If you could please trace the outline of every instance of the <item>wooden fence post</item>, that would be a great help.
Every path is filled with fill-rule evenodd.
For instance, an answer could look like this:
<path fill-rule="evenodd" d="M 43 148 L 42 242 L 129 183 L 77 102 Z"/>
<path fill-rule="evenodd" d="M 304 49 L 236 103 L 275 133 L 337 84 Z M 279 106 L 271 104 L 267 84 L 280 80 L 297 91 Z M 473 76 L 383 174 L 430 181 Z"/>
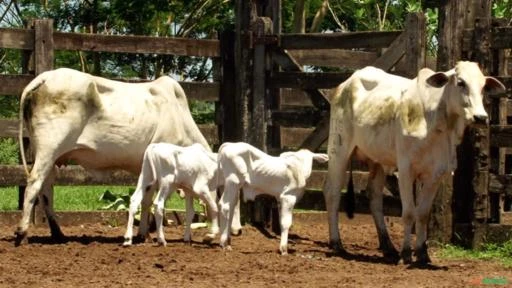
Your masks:
<path fill-rule="evenodd" d="M 452 202 L 453 192 L 453 177 L 450 175 L 441 179 L 431 210 L 428 228 L 428 239 L 441 243 L 449 243 L 452 237 L 453 227 Z M 455 63 L 454 58 L 459 57 L 460 51 L 451 45 L 456 45 L 463 40 L 453 36 L 455 35 L 460 36 L 462 31 L 461 25 L 463 18 L 452 19 L 453 15 L 462 15 L 462 6 L 458 6 L 456 2 L 446 3 L 446 5 L 439 12 L 439 46 L 438 55 L 443 61 L 438 63 L 438 69 L 448 70 L 447 59 Z M 414 14 L 409 14 L 406 27 L 407 35 L 406 62 L 408 66 L 408 72 L 416 71 L 414 78 L 421 67 L 425 67 L 425 63 L 426 42 L 421 43 L 419 39 L 416 45 L 424 47 L 423 53 L 411 54 L 414 46 L 409 44 L 412 40 L 413 34 L 409 32 L 416 27 L 419 31 L 421 22 L 425 30 L 416 32 L 426 41 L 426 27 L 425 18 L 416 20 Z M 409 54 L 414 55 L 408 57 Z M 439 67 L 442 63 L 442 68 Z"/>
<path fill-rule="evenodd" d="M 235 33 L 232 31 L 225 31 L 220 34 L 220 47 L 222 71 L 219 100 L 219 104 L 216 108 L 219 114 L 217 118 L 219 141 L 219 145 L 224 142 L 234 142 L 239 141 L 240 135 L 236 132 L 242 129 L 239 127 L 240 121 L 237 120 L 242 116 L 238 114 L 237 106 L 237 102 L 235 90 L 236 77 L 235 66 Z"/>
<path fill-rule="evenodd" d="M 249 132 L 250 123 L 249 102 L 250 96 L 252 92 L 252 83 L 250 82 L 252 78 L 252 60 L 253 52 L 249 44 L 252 38 L 252 33 L 250 29 L 251 20 L 255 18 L 255 6 L 252 1 L 240 0 L 236 0 L 235 5 L 235 56 L 234 61 L 236 74 L 235 79 L 235 102 L 236 118 L 231 120 L 237 122 L 236 127 L 237 129 L 235 134 L 237 141 L 249 142 Z M 246 204 L 240 203 L 242 223 L 248 221 L 252 212 L 252 206 L 251 202 Z"/>
<path fill-rule="evenodd" d="M 48 71 L 53 69 L 54 57 L 53 25 L 53 19 L 38 19 L 34 21 L 34 27 L 35 37 L 34 46 L 35 44 L 34 51 L 35 73 L 37 76 L 43 72 Z"/>
<path fill-rule="evenodd" d="M 266 112 L 267 108 L 266 99 L 266 91 L 267 93 L 266 81 L 268 66 L 267 52 L 265 40 L 265 36 L 272 34 L 272 22 L 270 18 L 264 17 L 258 17 L 252 24 L 253 28 L 254 54 L 252 101 L 251 143 L 265 152 L 267 152 L 267 121 Z"/>
<path fill-rule="evenodd" d="M 267 77 L 270 65 L 268 57 L 269 52 L 266 47 L 267 45 L 265 36 L 272 34 L 272 20 L 267 17 L 258 17 L 251 23 L 254 47 L 253 70 L 252 109 L 251 134 L 250 143 L 265 152 L 268 152 L 267 147 L 267 110 L 269 106 L 268 100 Z M 272 198 L 264 196 L 260 196 L 255 200 L 252 221 L 255 225 L 268 226 L 269 223 L 274 223 L 273 219 L 272 206 L 276 206 Z"/>
<path fill-rule="evenodd" d="M 477 223 L 485 223 L 487 219 L 487 192 L 489 177 L 488 173 L 489 165 L 489 137 L 487 125 L 480 126 L 476 125 L 467 129 L 461 144 L 457 149 L 457 155 L 458 167 L 453 176 L 452 217 L 453 228 L 452 241 L 466 246 L 474 246 L 479 235 L 484 235 L 478 230 Z M 490 0 L 449 0 L 442 2 L 439 8 L 439 47 L 437 59 L 437 70 L 446 71 L 452 69 L 458 61 L 475 57 L 470 53 L 462 53 L 462 37 L 465 28 L 473 28 L 474 19 L 478 17 L 490 18 Z M 449 191 L 439 193 L 437 201 L 449 201 Z M 436 208 L 437 204 L 432 211 L 434 221 L 447 221 L 438 219 Z"/>
<path fill-rule="evenodd" d="M 419 70 L 425 67 L 426 61 L 426 21 L 425 16 L 421 13 L 409 13 L 406 18 L 405 32 L 406 36 L 406 49 L 405 56 L 406 68 L 406 72 L 408 77 L 413 78 L 417 76 Z"/>

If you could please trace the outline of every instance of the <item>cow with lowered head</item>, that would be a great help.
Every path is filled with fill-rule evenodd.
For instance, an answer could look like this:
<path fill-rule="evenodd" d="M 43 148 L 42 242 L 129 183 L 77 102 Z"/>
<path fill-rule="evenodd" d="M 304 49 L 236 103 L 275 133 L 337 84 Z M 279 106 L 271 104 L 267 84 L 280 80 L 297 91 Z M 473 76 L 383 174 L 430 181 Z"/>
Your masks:
<path fill-rule="evenodd" d="M 163 76 L 151 82 L 143 83 L 126 83 L 107 79 L 65 68 L 61 68 L 40 74 L 25 87 L 20 100 L 20 144 L 22 140 L 23 124 L 27 126 L 35 157 L 33 166 L 28 176 L 22 218 L 17 227 L 15 244 L 19 245 L 26 237 L 29 226 L 30 213 L 39 194 L 53 237 L 61 240 L 63 235 L 55 218 L 52 200 L 53 196 L 51 186 L 55 175 L 54 166 L 71 160 L 98 175 L 107 170 L 120 169 L 136 174 L 140 173 L 144 152 L 148 144 L 159 142 L 171 143 L 182 146 L 198 143 L 210 150 L 208 144 L 192 118 L 184 90 L 175 80 L 167 76 Z M 151 198 L 142 204 L 142 209 L 149 209 Z M 239 218 L 235 218 L 236 229 L 240 229 Z M 26 168 L 26 161 L 21 147 L 23 162 Z"/>
<path fill-rule="evenodd" d="M 329 160 L 327 154 L 313 153 L 305 148 L 295 152 L 283 152 L 277 157 L 271 156 L 251 145 L 243 142 L 237 143 L 223 143 L 219 149 L 218 154 L 219 176 L 223 178 L 224 190 L 219 202 L 220 214 L 220 229 L 221 233 L 220 244 L 223 248 L 230 249 L 230 240 L 229 225 L 233 219 L 233 209 L 239 202 L 239 192 L 241 188 L 244 200 L 254 200 L 257 195 L 263 194 L 275 197 L 280 207 L 279 216 L 281 231 L 281 237 L 279 249 L 282 254 L 287 254 L 288 231 L 292 223 L 292 213 L 294 205 L 302 197 L 307 181 L 311 175 L 313 160 L 323 163 Z"/>
<path fill-rule="evenodd" d="M 208 217 L 211 222 L 210 230 L 203 241 L 211 242 L 219 231 L 218 224 L 218 210 L 216 200 L 211 196 L 216 194 L 216 188 L 220 186 L 218 174 L 217 154 L 206 150 L 200 143 L 184 147 L 178 146 L 168 143 L 150 143 L 145 152 L 141 171 L 136 189 L 131 197 L 124 246 L 132 246 L 132 241 L 134 217 L 138 207 L 142 201 L 153 198 L 153 192 L 148 188 L 154 185 L 158 185 L 158 193 L 154 202 L 155 218 L 157 233 L 157 242 L 165 247 L 166 241 L 162 226 L 166 200 L 178 187 L 184 191 L 186 202 L 186 212 L 184 242 L 191 242 L 191 225 L 194 216 L 193 197 L 198 198 L 206 205 Z M 149 227 L 140 225 L 139 230 L 139 235 L 147 235 Z M 145 219 L 148 215 L 141 215 Z"/>
<path fill-rule="evenodd" d="M 389 237 L 382 212 L 382 192 L 385 181 L 385 168 L 393 167 L 398 169 L 399 190 L 401 199 L 404 234 L 401 256 L 405 263 L 412 263 L 412 251 L 410 245 L 413 222 L 416 228 L 416 259 L 421 265 L 430 262 L 426 243 L 428 218 L 441 178 L 456 169 L 456 146 L 461 142 L 465 128 L 475 121 L 487 121 L 488 116 L 483 105 L 482 92 L 504 90 L 504 85 L 494 78 L 484 76 L 476 63 L 470 62 L 458 62 L 453 70 L 445 72 L 434 72 L 429 69 L 420 70 L 418 76 L 413 80 L 389 74 L 377 68 L 369 67 L 357 71 L 348 79 L 337 87 L 331 103 L 330 126 L 328 145 L 329 162 L 328 173 L 324 187 L 324 194 L 328 213 L 329 231 L 329 244 L 338 250 L 342 250 L 338 224 L 338 212 L 341 190 L 347 183 L 346 171 L 352 154 L 368 163 L 369 169 L 370 206 L 379 236 L 380 247 L 386 255 L 398 258 L 398 254 Z M 413 186 L 415 180 L 423 184 L 414 201 Z"/>

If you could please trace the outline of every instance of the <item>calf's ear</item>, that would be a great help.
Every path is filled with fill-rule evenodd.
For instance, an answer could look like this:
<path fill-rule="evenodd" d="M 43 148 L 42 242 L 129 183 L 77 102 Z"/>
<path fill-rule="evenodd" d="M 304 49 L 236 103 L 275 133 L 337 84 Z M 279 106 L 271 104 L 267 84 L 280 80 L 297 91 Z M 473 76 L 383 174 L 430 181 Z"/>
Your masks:
<path fill-rule="evenodd" d="M 437 72 L 426 79 L 426 82 L 430 85 L 434 87 L 439 88 L 443 87 L 449 80 L 449 78 L 445 73 L 441 72 Z"/>
<path fill-rule="evenodd" d="M 493 77 L 488 77 L 490 76 L 486 77 L 486 82 L 484 88 L 484 92 L 489 94 L 493 94 L 505 92 L 506 91 L 506 87 L 500 81 Z"/>
<path fill-rule="evenodd" d="M 319 153 L 313 153 L 313 160 L 314 160 L 320 163 L 324 163 L 328 161 L 329 159 L 328 155 L 327 154 Z"/>

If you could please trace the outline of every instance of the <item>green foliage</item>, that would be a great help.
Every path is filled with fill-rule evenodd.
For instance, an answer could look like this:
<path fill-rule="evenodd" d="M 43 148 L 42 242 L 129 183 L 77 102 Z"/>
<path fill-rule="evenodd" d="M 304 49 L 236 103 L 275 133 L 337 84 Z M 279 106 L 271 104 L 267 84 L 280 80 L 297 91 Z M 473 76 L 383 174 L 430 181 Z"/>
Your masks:
<path fill-rule="evenodd" d="M 492 4 L 492 13 L 494 17 L 499 18 L 503 18 L 508 19 L 508 25 L 512 25 L 512 1 L 510 0 L 494 0 Z"/>
<path fill-rule="evenodd" d="M 4 96 L 0 95 L 0 118 L 18 118 L 19 102 L 18 97 L 10 96 Z"/>
<path fill-rule="evenodd" d="M 0 165 L 10 165 L 19 163 L 18 152 L 19 151 L 17 142 L 14 139 L 10 138 L 0 138 Z"/>
<path fill-rule="evenodd" d="M 498 244 L 490 243 L 484 245 L 481 249 L 475 250 L 468 250 L 454 245 L 448 244 L 443 246 L 440 252 L 439 256 L 447 258 L 462 259 L 469 259 L 492 260 L 498 260 L 507 267 L 512 267 L 512 239 L 502 244 Z"/>
<path fill-rule="evenodd" d="M 107 203 L 106 205 L 101 207 L 100 209 L 103 210 L 108 210 L 123 211 L 128 210 L 130 201 L 130 198 L 133 193 L 134 189 L 130 189 L 128 193 L 113 193 L 109 190 L 107 190 L 100 196 L 99 200 L 103 201 L 103 202 Z"/>
<path fill-rule="evenodd" d="M 201 124 L 214 123 L 215 119 L 215 106 L 213 102 L 200 101 L 190 100 L 189 104 L 192 116 L 194 120 L 197 124 Z"/>

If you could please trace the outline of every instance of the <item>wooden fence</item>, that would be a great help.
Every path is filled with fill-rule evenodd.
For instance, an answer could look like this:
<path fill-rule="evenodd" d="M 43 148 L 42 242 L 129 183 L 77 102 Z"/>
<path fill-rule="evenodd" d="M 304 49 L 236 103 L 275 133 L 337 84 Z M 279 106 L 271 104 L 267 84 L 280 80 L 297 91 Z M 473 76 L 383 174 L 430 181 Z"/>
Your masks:
<path fill-rule="evenodd" d="M 450 0 L 448 1 L 425 1 L 426 4 L 439 9 L 439 28 L 438 35 L 439 45 L 437 59 L 437 70 L 446 70 L 452 68 L 458 60 L 471 60 L 479 63 L 484 73 L 496 77 L 507 86 L 507 92 L 501 95 L 486 95 L 484 102 L 490 117 L 490 125 L 474 125 L 466 131 L 463 141 L 457 150 L 458 166 L 453 178 L 453 187 L 439 191 L 432 215 L 438 229 L 432 231 L 441 240 L 455 242 L 471 247 L 476 247 L 487 241 L 501 241 L 510 238 L 511 225 L 502 225 L 503 198 L 510 194 L 510 171 L 506 171 L 506 152 L 511 142 L 507 132 L 508 128 L 504 124 L 507 99 L 511 96 L 511 83 L 509 74 L 505 71 L 507 66 L 505 54 L 512 42 L 510 27 L 503 27 L 499 21 L 491 18 L 492 0 Z"/>
<path fill-rule="evenodd" d="M 328 91 L 350 76 L 352 70 L 371 65 L 405 76 L 413 77 L 419 69 L 426 66 L 425 47 L 425 20 L 422 14 L 410 14 L 407 18 L 404 31 L 294 34 L 281 34 L 280 1 L 239 1 L 235 2 L 236 31 L 221 33 L 219 40 L 204 40 L 134 36 L 118 36 L 53 32 L 52 20 L 35 20 L 32 29 L 0 29 L 0 48 L 20 49 L 31 53 L 33 58 L 33 71 L 35 75 L 53 68 L 54 50 L 71 50 L 124 53 L 145 53 L 208 57 L 220 64 L 219 77 L 212 83 L 181 82 L 189 99 L 216 102 L 216 123 L 198 126 L 213 147 L 225 141 L 246 141 L 274 155 L 285 149 L 306 147 L 312 150 L 324 150 L 328 133 L 329 105 Z M 509 76 L 503 75 L 498 78 L 508 86 L 508 94 L 491 97 L 491 125 L 470 137 L 468 144 L 480 160 L 477 167 L 470 166 L 473 172 L 461 170 L 462 180 L 467 174 L 476 196 L 466 201 L 467 195 L 455 193 L 455 209 L 466 210 L 456 220 L 460 222 L 475 218 L 491 222 L 499 221 L 496 210 L 487 209 L 495 206 L 504 195 L 510 195 L 512 179 L 509 171 L 512 166 L 509 149 L 512 145 L 512 129 L 508 125 L 510 88 L 512 83 Z M 461 48 L 474 58 L 481 59 L 488 75 L 493 75 L 505 66 L 496 60 L 501 50 L 510 48 L 511 38 L 510 28 L 490 25 L 464 30 Z M 58 168 L 56 180 L 57 185 L 135 185 L 137 176 L 119 171 L 112 172 L 108 178 L 96 179 L 79 167 Z M 298 204 L 298 208 L 325 209 L 321 188 L 325 177 L 324 166 L 316 166 L 307 187 L 308 191 Z M 0 95 L 19 96 L 24 86 L 33 78 L 33 74 L 0 75 Z M 0 166 L 0 186 L 26 185 L 23 168 L 18 165 Z M 18 119 L 2 119 L 0 123 L 0 137 L 17 137 Z M 367 174 L 363 165 L 354 163 L 358 169 L 354 174 L 356 191 L 365 191 Z M 401 208 L 397 197 L 389 196 L 384 199 L 385 214 L 399 216 Z M 305 71 L 304 65 L 339 67 L 345 72 L 324 73 Z M 366 196 L 360 193 L 358 197 L 358 212 L 369 213 Z M 390 177 L 387 187 L 391 195 L 397 195 L 396 178 Z M 490 171 L 490 185 L 487 190 L 485 174 Z M 446 183 L 441 189 L 450 192 L 451 183 Z M 489 154 L 486 149 L 489 141 L 492 148 Z M 485 131 L 491 131 L 489 140 Z M 464 186 L 455 191 L 465 191 Z M 479 184 L 482 189 L 474 189 Z"/>
<path fill-rule="evenodd" d="M 53 31 L 52 19 L 35 20 L 30 29 L 0 29 L 0 48 L 19 49 L 31 54 L 33 65 L 29 70 L 34 74 L 0 75 L 0 95 L 19 97 L 23 88 L 35 75 L 54 68 L 54 51 L 61 50 L 125 53 L 143 53 L 209 57 L 220 64 L 223 76 L 212 83 L 181 82 L 189 99 L 216 102 L 217 123 L 198 126 L 213 147 L 225 141 L 245 141 L 256 145 L 272 154 L 278 153 L 284 149 L 294 149 L 313 141 L 314 149 L 325 149 L 320 146 L 326 140 L 326 134 L 318 136 L 319 127 L 328 117 L 328 100 L 322 90 L 332 88 L 348 77 L 351 73 L 303 73 L 302 65 L 332 66 L 336 64 L 351 70 L 373 64 L 387 70 L 392 69 L 403 57 L 411 67 L 402 70 L 405 75 L 423 66 L 424 52 L 421 41 L 424 30 L 415 30 L 423 27 L 421 15 L 415 13 L 409 20 L 408 27 L 414 27 L 404 31 L 291 35 L 279 34 L 255 35 L 251 41 L 233 41 L 237 34 L 225 33 L 220 36 L 220 40 L 199 40 L 195 39 L 65 33 Z M 120 171 L 114 171 L 107 177 L 97 179 L 80 167 L 69 166 L 57 169 L 56 185 L 136 185 L 136 176 Z M 324 203 L 320 190 L 325 176 L 324 167 L 318 166 L 308 183 L 308 190 L 315 191 L 306 195 L 297 207 L 304 208 L 323 209 Z M 248 55 L 257 55 L 256 51 L 269 43 L 272 54 L 264 53 L 262 63 L 268 63 L 269 57 L 275 60 L 273 67 L 281 67 L 272 71 L 270 64 L 246 69 L 262 69 L 255 73 L 244 73 L 244 62 L 250 58 L 244 57 L 236 64 L 241 66 L 235 68 L 235 56 L 243 50 Z M 0 165 L 0 186 L 22 186 L 26 184 L 24 169 L 19 165 Z M 240 101 L 249 101 L 241 91 L 248 91 L 252 102 L 259 98 L 251 93 L 263 93 L 266 100 L 251 107 L 263 111 L 262 117 L 253 117 L 253 112 L 239 106 Z M 18 119 L 0 119 L 0 137 L 18 137 Z M 390 215 L 400 215 L 399 199 L 389 198 L 386 212 Z M 366 171 L 355 171 L 356 190 L 364 190 L 366 183 Z M 259 129 L 255 129 L 254 123 L 241 128 L 237 125 L 244 122 L 244 109 L 251 114 L 251 121 L 259 121 Z M 302 88 L 307 94 L 293 92 L 288 88 Z M 248 136 L 264 135 L 259 143 Z M 359 205 L 361 212 L 369 212 L 367 205 Z M 260 84 L 269 89 L 256 89 L 259 80 Z M 238 5 L 246 5 L 245 1 L 238 1 Z M 361 196 L 360 202 L 367 202 L 366 198 Z M 406 53 L 415 50 L 421 54 Z M 410 55 L 417 58 L 411 61 Z M 262 141 L 269 145 L 261 146 Z M 388 48 L 381 54 L 382 48 Z"/>
<path fill-rule="evenodd" d="M 28 70 L 34 74 L 6 75 L 0 75 L 0 95 L 10 95 L 14 97 L 19 97 L 24 87 L 38 74 L 54 68 L 54 50 L 69 50 L 103 52 L 168 54 L 183 56 L 193 56 L 218 58 L 220 54 L 219 40 L 203 40 L 179 38 L 148 37 L 142 36 L 123 36 L 53 32 L 53 22 L 50 18 L 40 20 L 34 20 L 31 29 L 12 29 L 0 28 L 0 48 L 18 49 L 30 52 L 33 65 Z M 136 182 L 136 176 L 120 172 L 112 173 L 111 177 L 94 180 L 79 167 L 67 167 L 59 169 L 56 185 L 97 185 L 101 184 L 132 185 Z M 219 101 L 220 83 L 180 82 L 186 92 L 189 99 L 204 101 Z M 18 165 L 0 165 L 0 186 L 21 186 L 26 184 L 26 179 L 23 168 Z M 0 137 L 18 137 L 18 119 L 0 119 Z M 198 126 L 210 144 L 219 144 L 216 124 L 207 124 Z"/>
<path fill-rule="evenodd" d="M 507 88 L 505 93 L 497 95 L 489 95 L 486 103 L 490 118 L 490 125 L 482 132 L 485 137 L 480 146 L 488 151 L 482 151 L 487 159 L 480 158 L 480 168 L 488 168 L 489 178 L 488 191 L 482 191 L 482 198 L 476 206 L 474 218 L 489 223 L 501 223 L 501 216 L 503 211 L 510 211 L 510 199 L 512 195 L 512 132 L 512 100 L 512 78 L 509 70 L 508 55 L 512 46 L 512 27 L 507 25 L 507 19 L 477 18 L 473 28 L 464 30 L 463 51 L 469 59 L 478 62 L 486 75 L 492 75 L 501 81 Z"/>
<path fill-rule="evenodd" d="M 371 65 L 409 77 L 415 76 L 418 70 L 426 65 L 425 47 L 426 42 L 425 19 L 421 13 L 412 13 L 406 18 L 405 31 L 324 33 L 290 34 L 281 34 L 281 1 L 236 1 L 236 39 L 235 53 L 238 61 L 237 74 L 234 81 L 237 101 L 223 105 L 237 112 L 239 121 L 231 129 L 237 133 L 235 137 L 262 149 L 271 154 L 275 154 L 283 149 L 295 149 L 302 147 L 312 150 L 325 151 L 329 119 L 329 90 L 334 88 L 350 76 L 354 70 Z M 296 207 L 311 209 L 325 209 L 322 188 L 326 166 L 319 165 L 310 179 L 307 192 Z M 401 207 L 397 191 L 396 178 L 390 177 L 387 187 L 389 192 L 384 201 L 385 215 L 401 216 Z M 359 163 L 354 163 L 355 173 L 355 191 L 360 192 L 366 191 L 367 175 L 365 167 Z M 356 212 L 369 213 L 368 199 L 364 193 L 356 193 Z M 303 68 L 312 66 L 337 67 L 341 72 L 318 72 Z M 266 211 L 264 215 L 273 214 Z"/>

